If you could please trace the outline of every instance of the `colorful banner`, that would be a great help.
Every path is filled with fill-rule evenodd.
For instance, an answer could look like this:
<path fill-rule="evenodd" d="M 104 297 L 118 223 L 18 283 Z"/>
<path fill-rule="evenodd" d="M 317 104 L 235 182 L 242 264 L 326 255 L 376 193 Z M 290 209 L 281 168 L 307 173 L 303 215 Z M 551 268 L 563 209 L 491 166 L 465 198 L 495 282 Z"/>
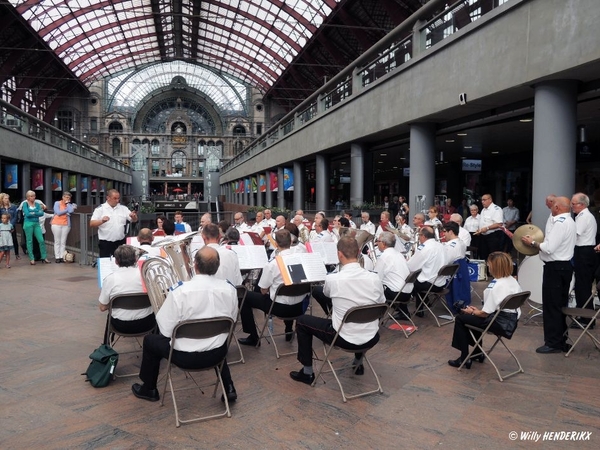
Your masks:
<path fill-rule="evenodd" d="M 96 193 L 97 192 L 97 188 L 98 180 L 95 178 L 93 178 L 91 184 L 91 191 L 92 193 Z"/>
<path fill-rule="evenodd" d="M 283 169 L 284 187 L 284 191 L 293 191 L 294 189 L 294 177 L 293 170 L 291 169 L 285 168 Z"/>
<path fill-rule="evenodd" d="M 260 192 L 266 192 L 266 177 L 264 174 L 260 174 L 262 175 L 259 175 L 259 186 Z"/>
<path fill-rule="evenodd" d="M 100 180 L 100 192 L 105 192 L 106 180 L 102 179 L 104 180 Z"/>
<path fill-rule="evenodd" d="M 257 193 L 257 181 L 256 177 L 252 177 L 251 180 L 251 185 L 252 189 L 251 192 L 253 193 Z"/>
<path fill-rule="evenodd" d="M 243 193 L 244 191 L 244 180 L 239 180 L 238 184 L 238 188 L 236 192 L 239 193 Z"/>
<path fill-rule="evenodd" d="M 77 176 L 75 175 L 69 175 L 68 184 L 68 190 L 71 192 L 76 192 L 77 188 L 76 189 L 77 183 Z"/>
<path fill-rule="evenodd" d="M 246 193 L 250 193 L 250 186 L 251 182 L 249 178 L 247 179 L 245 179 L 245 188 L 244 192 Z"/>
<path fill-rule="evenodd" d="M 231 184 L 231 191 L 232 193 L 236 193 L 237 192 L 237 188 L 236 183 L 232 181 Z"/>
<path fill-rule="evenodd" d="M 88 177 L 82 177 L 81 180 L 81 192 L 88 192 Z"/>
<path fill-rule="evenodd" d="M 113 189 L 113 180 L 109 180 L 107 183 L 106 189 L 109 190 Z"/>
<path fill-rule="evenodd" d="M 32 171 L 32 190 L 42 190 L 44 189 L 43 182 L 44 177 L 43 176 L 43 169 L 36 169 Z"/>
<path fill-rule="evenodd" d="M 4 189 L 18 189 L 18 164 L 6 164 L 5 167 L 5 176 Z"/>
<path fill-rule="evenodd" d="M 55 191 L 62 191 L 62 173 L 60 172 L 53 172 L 52 185 L 52 190 Z"/>
<path fill-rule="evenodd" d="M 278 192 L 278 180 L 277 173 L 275 172 L 270 172 L 270 186 L 271 192 Z"/>

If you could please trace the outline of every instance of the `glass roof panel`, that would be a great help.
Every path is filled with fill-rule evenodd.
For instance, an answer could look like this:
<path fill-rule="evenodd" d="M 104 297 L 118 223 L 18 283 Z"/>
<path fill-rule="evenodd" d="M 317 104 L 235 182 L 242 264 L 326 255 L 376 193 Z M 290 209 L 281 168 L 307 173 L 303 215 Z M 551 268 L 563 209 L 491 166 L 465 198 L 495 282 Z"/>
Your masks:
<path fill-rule="evenodd" d="M 172 10 L 173 1 L 167 0 L 137 0 L 8 0 L 49 45 L 86 84 L 127 67 L 133 67 L 143 62 L 159 61 L 162 56 L 173 57 L 178 54 L 177 42 L 184 43 L 183 56 L 191 57 L 192 45 L 196 51 L 196 60 L 231 74 L 252 85 L 267 89 L 285 69 L 331 12 L 331 8 L 323 0 L 224 0 L 199 3 L 199 17 L 193 17 L 193 5 L 190 1 L 182 5 L 181 14 L 177 14 Z M 175 33 L 181 33 L 181 38 L 175 39 Z M 164 47 L 160 48 L 160 33 Z M 153 17 L 159 17 L 157 25 Z"/>

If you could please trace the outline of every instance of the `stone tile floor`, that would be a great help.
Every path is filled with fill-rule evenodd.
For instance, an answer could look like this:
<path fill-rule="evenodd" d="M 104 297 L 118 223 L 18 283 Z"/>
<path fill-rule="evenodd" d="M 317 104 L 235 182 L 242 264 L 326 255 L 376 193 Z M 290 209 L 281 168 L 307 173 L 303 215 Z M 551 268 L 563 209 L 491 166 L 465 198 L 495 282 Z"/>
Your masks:
<path fill-rule="evenodd" d="M 0 331 L 0 449 L 130 448 L 177 449 L 224 448 L 263 449 L 408 448 L 413 449 L 596 448 L 600 447 L 600 354 L 586 338 L 568 359 L 563 354 L 537 355 L 534 348 L 542 344 L 542 328 L 534 323 L 520 326 L 510 344 L 526 371 L 501 383 L 489 363 L 474 363 L 472 370 L 457 371 L 446 363 L 459 355 L 450 346 L 452 325 L 438 328 L 431 317 L 416 319 L 420 330 L 406 340 L 401 332 L 383 328 L 381 341 L 369 354 L 382 382 L 384 392 L 344 403 L 331 374 L 313 388 L 290 380 L 288 373 L 301 367 L 293 355 L 276 360 L 273 348 L 265 343 L 260 349 L 244 348 L 246 363 L 230 366 L 240 399 L 232 406 L 232 417 L 176 427 L 169 393 L 164 406 L 136 399 L 129 389 L 137 377 L 119 378 L 107 388 L 95 389 L 85 383 L 82 374 L 89 363 L 88 354 L 100 344 L 106 316 L 97 309 L 98 292 L 95 269 L 85 266 L 61 264 L 29 266 L 26 260 L 13 261 L 11 269 L 0 268 Z M 183 414 L 220 408 L 219 397 L 211 399 L 212 389 L 206 389 L 202 395 L 189 390 L 180 396 Z M 564 441 L 542 441 L 544 432 L 591 432 L 590 440 L 578 442 Z M 121 355 L 118 371 L 136 371 L 137 355 Z M 493 354 L 500 367 L 513 371 L 508 354 L 499 348 Z M 364 377 L 343 376 L 351 388 L 372 382 L 368 370 Z M 541 433 L 538 443 L 521 439 L 522 431 Z M 127 350 L 131 343 L 123 342 L 115 346 L 120 352 Z M 213 376 L 208 372 L 199 375 L 203 381 Z M 485 282 L 475 283 L 480 294 Z M 232 359 L 237 356 L 237 348 L 231 347 Z M 181 372 L 175 382 L 185 383 Z M 517 432 L 517 440 L 511 440 L 511 432 Z"/>

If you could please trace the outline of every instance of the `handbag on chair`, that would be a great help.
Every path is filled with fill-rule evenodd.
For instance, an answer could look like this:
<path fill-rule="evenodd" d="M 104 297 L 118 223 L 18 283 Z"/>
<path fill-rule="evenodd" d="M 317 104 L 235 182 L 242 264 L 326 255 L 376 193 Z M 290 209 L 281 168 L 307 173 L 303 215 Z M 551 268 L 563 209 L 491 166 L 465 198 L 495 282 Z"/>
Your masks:
<path fill-rule="evenodd" d="M 496 324 L 501 328 L 502 332 L 502 336 L 508 339 L 511 339 L 514 332 L 516 330 L 518 321 L 516 313 L 512 313 L 505 311 L 500 311 L 494 322 Z M 494 315 L 489 315 L 485 325 L 487 325 Z"/>

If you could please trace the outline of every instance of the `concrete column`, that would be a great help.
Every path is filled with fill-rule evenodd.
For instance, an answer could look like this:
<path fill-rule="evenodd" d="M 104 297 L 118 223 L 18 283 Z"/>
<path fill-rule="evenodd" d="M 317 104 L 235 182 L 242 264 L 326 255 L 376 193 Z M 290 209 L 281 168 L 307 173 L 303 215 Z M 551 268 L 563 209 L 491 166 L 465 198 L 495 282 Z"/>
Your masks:
<path fill-rule="evenodd" d="M 293 208 L 295 211 L 299 209 L 304 209 L 305 195 L 305 187 L 304 178 L 305 174 L 304 169 L 304 164 L 300 162 L 294 162 L 293 168 L 294 180 L 293 204 Z"/>
<path fill-rule="evenodd" d="M 30 163 L 21 163 L 21 172 L 19 182 L 20 198 L 15 199 L 20 203 L 21 201 L 26 199 L 26 192 L 31 189 L 31 168 Z"/>
<path fill-rule="evenodd" d="M 285 209 L 285 203 L 284 192 L 285 194 L 284 185 L 284 172 L 283 167 L 279 166 L 277 169 L 278 192 L 277 193 L 277 207 L 281 209 Z"/>
<path fill-rule="evenodd" d="M 316 178 L 315 182 L 316 186 L 315 192 L 316 196 L 316 210 L 325 210 L 329 209 L 330 203 L 330 186 L 329 182 L 330 170 L 330 160 L 328 156 L 324 155 L 316 155 Z"/>
<path fill-rule="evenodd" d="M 77 173 L 76 178 L 76 188 L 75 192 L 72 192 L 74 199 L 75 203 L 78 205 L 82 205 L 82 206 L 87 204 L 87 197 L 83 197 L 88 195 L 86 194 L 88 193 L 82 193 L 81 191 L 82 175 Z"/>
<path fill-rule="evenodd" d="M 435 125 L 430 123 L 415 123 L 410 126 L 410 172 L 408 202 L 410 209 L 410 224 L 415 213 L 421 212 L 415 209 L 417 196 L 425 196 L 425 208 L 434 204 L 435 184 Z"/>
<path fill-rule="evenodd" d="M 253 191 L 252 179 L 253 177 L 251 175 L 250 180 L 250 185 L 249 204 L 251 206 L 255 206 L 255 199 L 257 195 L 257 193 L 255 194 Z M 258 192 L 258 184 L 257 186 L 257 190 Z"/>
<path fill-rule="evenodd" d="M 36 195 L 36 197 L 43 201 L 47 208 L 51 209 L 53 205 L 52 196 L 52 186 L 53 172 L 54 172 L 52 168 L 44 168 L 44 190 L 42 195 Z"/>
<path fill-rule="evenodd" d="M 246 181 L 248 180 L 244 179 L 244 190 L 242 196 L 242 204 L 244 205 L 248 205 L 249 203 L 248 199 L 250 194 L 247 192 L 246 187 L 247 186 Z"/>
<path fill-rule="evenodd" d="M 364 197 L 364 148 L 361 144 L 355 143 L 351 143 L 351 163 L 350 172 L 351 176 L 350 197 L 349 205 L 359 205 L 363 203 Z"/>
<path fill-rule="evenodd" d="M 256 206 L 264 206 L 264 197 L 265 195 L 261 192 L 260 183 L 260 174 L 257 174 L 257 185 L 256 202 Z"/>
<path fill-rule="evenodd" d="M 266 178 L 266 189 L 264 206 L 268 207 L 269 208 L 273 206 L 272 197 L 271 187 L 270 182 L 270 172 L 266 170 L 265 174 Z"/>
<path fill-rule="evenodd" d="M 535 86 L 534 133 L 533 156 L 532 222 L 543 230 L 549 213 L 545 203 L 545 197 L 550 194 L 569 197 L 575 192 L 575 179 L 577 128 L 577 82 L 573 80 L 546 81 Z"/>

